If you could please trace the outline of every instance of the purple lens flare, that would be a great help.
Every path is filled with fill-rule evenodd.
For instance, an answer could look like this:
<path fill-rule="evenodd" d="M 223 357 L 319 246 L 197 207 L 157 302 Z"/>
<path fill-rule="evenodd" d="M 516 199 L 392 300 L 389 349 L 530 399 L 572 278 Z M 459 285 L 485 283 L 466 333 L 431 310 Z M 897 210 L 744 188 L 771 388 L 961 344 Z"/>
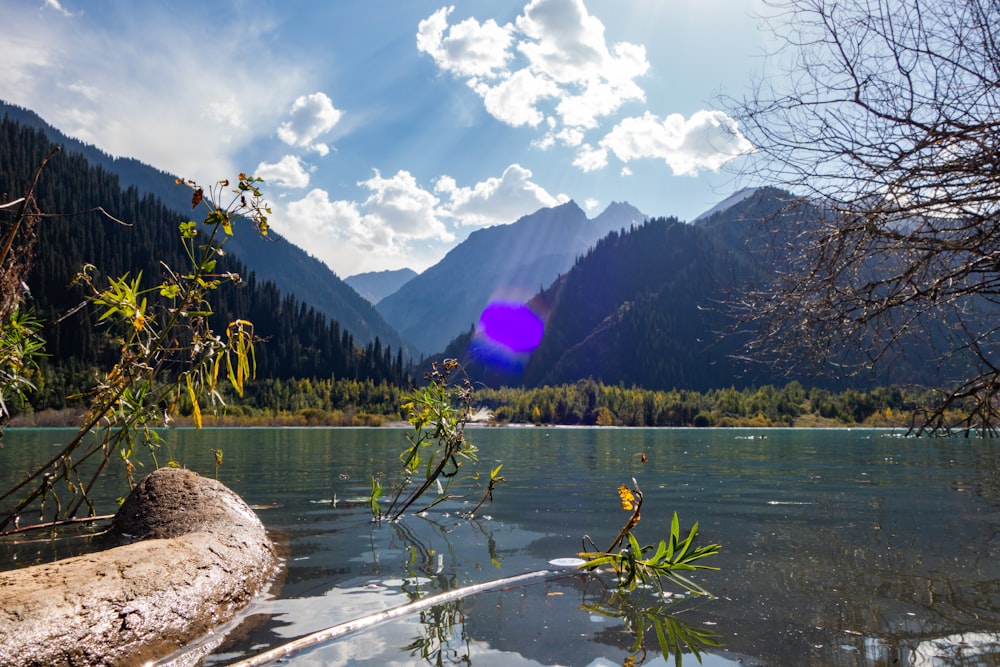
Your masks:
<path fill-rule="evenodd" d="M 543 319 L 523 303 L 509 302 L 492 302 L 484 309 L 479 320 L 477 334 L 515 353 L 527 353 L 537 348 L 543 337 L 545 325 Z"/>

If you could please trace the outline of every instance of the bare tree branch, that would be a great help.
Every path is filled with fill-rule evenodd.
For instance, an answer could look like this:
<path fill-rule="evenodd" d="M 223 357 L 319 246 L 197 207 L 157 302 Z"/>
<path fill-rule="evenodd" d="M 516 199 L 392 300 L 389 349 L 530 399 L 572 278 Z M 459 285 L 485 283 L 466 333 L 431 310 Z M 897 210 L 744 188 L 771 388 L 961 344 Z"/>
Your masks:
<path fill-rule="evenodd" d="M 1000 319 L 1000 52 L 996 28 L 1000 23 L 1000 3 L 992 0 L 774 0 L 767 23 L 783 45 L 772 58 L 781 72 L 758 84 L 751 98 L 733 102 L 744 132 L 757 149 L 754 177 L 788 188 L 799 197 L 771 218 L 766 233 L 782 242 L 777 276 L 768 287 L 744 293 L 745 321 L 756 327 L 758 348 L 765 345 L 788 363 L 807 361 L 847 371 L 870 366 L 909 348 L 934 353 L 927 361 L 954 375 L 954 388 L 925 422 L 938 431 L 954 427 L 989 431 L 997 422 L 1000 395 L 997 323 Z M 949 421 L 952 410 L 960 408 L 958 422 Z"/>

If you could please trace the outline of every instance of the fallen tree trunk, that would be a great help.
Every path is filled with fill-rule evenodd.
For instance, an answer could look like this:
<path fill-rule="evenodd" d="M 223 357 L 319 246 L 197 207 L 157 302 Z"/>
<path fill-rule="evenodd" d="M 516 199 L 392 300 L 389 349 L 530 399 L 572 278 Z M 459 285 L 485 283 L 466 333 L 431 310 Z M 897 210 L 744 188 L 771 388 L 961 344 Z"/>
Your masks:
<path fill-rule="evenodd" d="M 108 550 L 23 569 L 0 572 L 0 665 L 51 666 L 137 665 L 167 655 L 230 618 L 253 598 L 275 571 L 277 563 L 274 547 L 255 513 L 233 492 L 220 483 L 187 470 L 163 468 L 150 474 L 137 486 L 116 515 L 105 538 Z"/>

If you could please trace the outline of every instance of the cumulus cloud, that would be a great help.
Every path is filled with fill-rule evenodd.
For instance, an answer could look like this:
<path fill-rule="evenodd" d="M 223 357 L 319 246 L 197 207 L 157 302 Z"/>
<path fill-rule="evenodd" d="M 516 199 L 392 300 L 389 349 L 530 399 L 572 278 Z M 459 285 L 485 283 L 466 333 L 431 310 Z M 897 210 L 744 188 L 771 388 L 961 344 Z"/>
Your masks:
<path fill-rule="evenodd" d="M 370 178 L 356 184 L 367 193 L 357 200 L 335 199 L 325 189 L 315 188 L 300 200 L 290 202 L 277 209 L 273 218 L 276 230 L 327 263 L 343 276 L 384 267 L 387 261 L 421 270 L 437 261 L 455 241 L 460 239 L 459 232 L 470 227 L 509 223 L 542 207 L 557 205 L 569 199 L 564 195 L 553 196 L 531 180 L 531 171 L 512 163 L 502 174 L 468 186 L 459 185 L 453 177 L 443 176 L 435 180 L 433 191 L 421 186 L 410 172 L 402 170 L 387 178 L 376 170 Z"/>
<path fill-rule="evenodd" d="M 445 176 L 436 181 L 435 191 L 448 197 L 447 211 L 461 226 L 485 226 L 511 222 L 524 215 L 545 207 L 555 206 L 566 201 L 567 197 L 550 195 L 544 188 L 531 181 L 532 172 L 515 163 L 506 168 L 501 176 L 490 178 L 468 187 L 459 187 L 453 178 Z"/>
<path fill-rule="evenodd" d="M 418 185 L 415 178 L 409 171 L 401 170 L 389 178 L 385 178 L 376 170 L 373 177 L 358 184 L 369 189 L 371 194 L 364 203 L 366 218 L 373 226 L 390 230 L 393 236 L 406 240 L 413 239 L 434 238 L 444 241 L 450 241 L 454 239 L 453 235 L 447 231 L 439 217 L 437 207 L 440 199 Z"/>
<path fill-rule="evenodd" d="M 290 188 L 304 188 L 308 186 L 310 181 L 310 176 L 299 157 L 286 154 L 281 160 L 272 164 L 261 162 L 258 165 L 254 175 L 264 179 L 265 183 Z"/>
<path fill-rule="evenodd" d="M 482 98 L 485 109 L 496 119 L 513 127 L 533 127 L 544 132 L 531 144 L 545 151 L 558 145 L 575 149 L 574 166 L 586 172 L 605 169 L 612 154 L 624 163 L 641 158 L 663 159 L 675 175 L 695 175 L 703 170 L 717 170 L 721 165 L 752 148 L 732 120 L 722 111 L 702 110 L 687 118 L 675 113 L 661 119 L 647 111 L 643 116 L 620 119 L 610 132 L 606 129 L 622 112 L 625 103 L 645 102 L 645 94 L 638 81 L 649 69 L 645 46 L 628 42 L 608 43 L 603 22 L 588 12 L 582 0 L 530 0 L 512 23 L 500 26 L 491 19 L 481 24 L 476 18 L 448 24 L 455 7 L 442 8 L 420 23 L 417 38 L 418 50 L 431 56 L 441 71 L 463 79 Z M 588 133 L 600 131 L 606 135 L 601 141 L 587 140 Z M 632 173 L 626 166 L 623 175 Z"/>
<path fill-rule="evenodd" d="M 418 26 L 417 42 L 418 50 L 428 53 L 442 69 L 460 77 L 495 77 L 504 72 L 507 62 L 512 56 L 508 49 L 513 38 L 511 25 L 500 26 L 492 18 L 480 24 L 475 18 L 469 18 L 449 27 L 447 17 L 454 11 L 454 7 L 440 9 L 427 19 L 420 22 Z"/>
<path fill-rule="evenodd" d="M 277 231 L 328 264 L 343 276 L 376 268 L 368 262 L 376 256 L 380 262 L 397 260 L 403 265 L 422 267 L 423 260 L 414 248 L 421 243 L 444 245 L 454 241 L 454 235 L 445 227 L 437 196 L 418 185 L 413 175 L 403 169 L 390 177 L 384 177 L 376 170 L 372 177 L 356 184 L 369 192 L 363 201 L 332 199 L 328 191 L 320 188 L 313 189 L 302 199 L 288 203 L 274 215 Z"/>
<path fill-rule="evenodd" d="M 671 114 L 662 120 L 647 111 L 642 117 L 626 118 L 617 124 L 601 142 L 601 149 L 611 152 L 624 163 L 641 158 L 655 158 L 665 160 L 675 175 L 695 175 L 704 169 L 717 170 L 728 161 L 751 150 L 753 145 L 740 133 L 736 121 L 720 110 L 703 110 L 694 113 L 688 120 L 679 114 Z M 582 149 L 577 159 L 584 164 L 594 164 L 593 155 L 585 157 Z"/>
<path fill-rule="evenodd" d="M 290 109 L 291 120 L 282 123 L 277 132 L 279 138 L 288 145 L 314 151 L 325 157 L 329 152 L 328 144 L 315 141 L 317 138 L 329 132 L 340 120 L 342 112 L 335 108 L 330 98 L 321 92 L 297 97 Z"/>
<path fill-rule="evenodd" d="M 559 92 L 558 88 L 552 81 L 523 68 L 511 76 L 493 85 L 485 83 L 476 85 L 475 88 L 483 97 L 486 110 L 497 119 L 515 127 L 524 125 L 537 126 L 546 118 L 537 107 L 540 100 L 557 96 Z"/>
<path fill-rule="evenodd" d="M 599 147 L 597 149 L 589 144 L 583 144 L 579 148 L 572 164 L 585 172 L 595 171 L 606 167 L 608 163 L 608 157 L 607 150 Z"/>
<path fill-rule="evenodd" d="M 596 128 L 599 119 L 615 112 L 626 102 L 645 99 L 644 92 L 634 80 L 647 72 L 649 66 L 643 46 L 623 42 L 609 46 L 604 35 L 604 25 L 587 11 L 582 0 L 531 0 L 513 24 L 498 25 L 491 19 L 482 24 L 471 18 L 453 25 L 447 24 L 454 7 L 443 8 L 418 25 L 417 48 L 432 57 L 440 69 L 465 80 L 483 98 L 486 110 L 499 120 L 513 126 L 537 126 L 550 116 L 566 127 Z"/>

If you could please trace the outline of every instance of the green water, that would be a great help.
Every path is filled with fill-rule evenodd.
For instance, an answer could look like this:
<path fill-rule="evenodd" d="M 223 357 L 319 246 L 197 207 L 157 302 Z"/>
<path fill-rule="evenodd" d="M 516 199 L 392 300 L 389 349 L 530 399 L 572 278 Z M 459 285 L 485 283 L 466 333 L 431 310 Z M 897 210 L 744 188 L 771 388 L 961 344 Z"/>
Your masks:
<path fill-rule="evenodd" d="M 505 482 L 475 521 L 462 518 L 463 502 L 453 502 L 393 524 L 371 525 L 365 502 L 372 472 L 394 473 L 406 431 L 389 429 L 245 429 L 168 432 L 172 458 L 206 475 L 214 474 L 212 448 L 225 451 L 219 478 L 255 506 L 266 525 L 288 549 L 287 569 L 271 596 L 260 599 L 206 664 L 225 664 L 314 631 L 431 593 L 547 567 L 550 559 L 576 555 L 586 535 L 603 548 L 612 541 L 628 515 L 619 509 L 616 488 L 634 474 L 644 493 L 643 517 L 635 532 L 646 543 L 662 538 L 676 509 L 683 527 L 699 520 L 703 541 L 724 545 L 712 562 L 721 571 L 698 573 L 696 580 L 718 598 L 677 605 L 677 618 L 690 627 L 715 631 L 725 646 L 702 654 L 704 665 L 1000 665 L 1000 441 L 904 439 L 882 431 L 804 430 L 507 428 L 471 430 L 485 469 L 502 462 Z M 633 640 L 620 621 L 594 612 L 608 579 L 567 576 L 469 598 L 316 647 L 290 658 L 290 665 L 470 664 L 475 665 L 621 665 Z M 50 454 L 66 432 L 47 430 L 9 430 L 0 453 L 0 482 Z M 0 544 L 0 557 L 22 562 L 53 557 L 40 546 Z M 656 639 L 649 639 L 646 665 L 674 664 L 659 655 Z M 123 491 L 110 479 L 102 495 L 112 499 Z M 688 654 L 683 664 L 699 664 Z"/>

